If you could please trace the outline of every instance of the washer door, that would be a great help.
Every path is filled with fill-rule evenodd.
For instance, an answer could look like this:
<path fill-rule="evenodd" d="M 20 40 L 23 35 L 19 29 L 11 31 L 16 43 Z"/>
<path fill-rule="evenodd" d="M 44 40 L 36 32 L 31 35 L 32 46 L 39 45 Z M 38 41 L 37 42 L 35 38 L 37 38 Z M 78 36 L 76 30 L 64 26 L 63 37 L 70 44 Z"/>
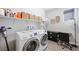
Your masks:
<path fill-rule="evenodd" d="M 32 38 L 28 39 L 27 43 L 26 41 L 23 47 L 23 51 L 34 51 L 38 50 L 39 46 L 39 40 L 36 38 Z"/>
<path fill-rule="evenodd" d="M 48 36 L 46 33 L 45 36 L 44 34 L 41 40 L 41 45 L 45 46 L 47 44 Z"/>

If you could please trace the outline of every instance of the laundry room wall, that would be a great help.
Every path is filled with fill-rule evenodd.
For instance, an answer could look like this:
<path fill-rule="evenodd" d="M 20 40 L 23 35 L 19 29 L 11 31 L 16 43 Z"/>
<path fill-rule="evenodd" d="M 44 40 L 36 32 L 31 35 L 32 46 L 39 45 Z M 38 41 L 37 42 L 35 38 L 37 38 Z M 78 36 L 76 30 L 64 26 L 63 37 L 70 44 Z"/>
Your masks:
<path fill-rule="evenodd" d="M 62 8 L 53 8 L 55 9 L 44 12 L 47 14 L 45 15 L 49 20 L 55 17 L 56 16 L 60 16 L 60 22 L 63 22 L 64 21 L 64 17 L 63 13 L 64 9 Z"/>
<path fill-rule="evenodd" d="M 7 31 L 7 39 L 8 37 L 7 41 L 8 39 L 9 49 L 13 51 L 14 50 L 16 49 L 16 45 L 15 41 L 16 43 L 15 36 L 15 32 L 22 31 L 26 30 L 27 22 L 24 20 L 16 20 L 12 18 L 0 16 L 0 26 L 4 25 L 4 26 L 8 27 L 12 27 L 12 29 L 8 30 Z M 19 8 L 20 9 L 16 8 L 11 9 L 15 12 L 18 11 L 23 11 L 28 12 L 34 15 L 40 16 L 44 18 L 45 18 L 44 10 L 40 8 L 23 8 L 25 9 Z M 1 33 L 0 36 L 0 50 L 5 50 L 3 51 L 7 50 L 6 47 L 4 39 L 1 37 Z M 31 24 L 32 23 L 32 27 L 33 25 L 34 27 L 37 26 L 38 28 L 37 23 L 35 23 L 30 22 L 30 23 L 28 22 L 29 25 L 31 25 Z"/>
<path fill-rule="evenodd" d="M 71 8 L 52 8 L 52 9 L 45 12 L 45 16 L 50 20 L 56 16 L 60 16 L 60 22 L 64 22 L 64 11 L 66 10 L 73 9 Z"/>
<path fill-rule="evenodd" d="M 75 8 L 75 14 L 74 12 L 75 16 L 74 14 L 74 19 L 76 23 L 76 45 L 79 46 L 79 8 Z"/>
<path fill-rule="evenodd" d="M 76 20 L 76 26 L 77 24 L 76 29 L 76 42 L 79 47 L 79 8 L 76 8 L 76 17 L 77 15 Z"/>
<path fill-rule="evenodd" d="M 60 16 L 60 22 L 58 23 L 62 23 L 65 22 L 64 19 L 64 11 L 69 9 L 73 9 L 71 8 L 54 8 L 51 10 L 47 10 L 49 11 L 45 12 L 45 17 L 47 17 L 50 23 L 49 22 L 49 26 L 52 26 L 54 24 L 51 24 L 50 20 L 56 16 Z M 75 16 L 73 17 L 76 17 L 76 13 L 75 11 Z M 47 29 L 52 29 L 52 27 L 51 27 Z"/>

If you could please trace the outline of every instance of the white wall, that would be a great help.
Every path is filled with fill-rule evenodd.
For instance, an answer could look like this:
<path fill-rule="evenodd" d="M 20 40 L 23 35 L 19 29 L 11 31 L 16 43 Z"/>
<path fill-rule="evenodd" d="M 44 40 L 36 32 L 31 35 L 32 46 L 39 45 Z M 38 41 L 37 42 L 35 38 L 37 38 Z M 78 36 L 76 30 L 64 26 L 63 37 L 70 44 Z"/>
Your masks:
<path fill-rule="evenodd" d="M 55 9 L 50 11 L 44 12 L 47 14 L 45 16 L 50 20 L 52 18 L 56 16 L 60 16 L 60 22 L 63 22 L 64 21 L 64 17 L 63 13 L 64 9 L 62 8 L 57 8 Z"/>
<path fill-rule="evenodd" d="M 22 20 L 18 21 L 20 20 L 15 21 L 15 20 L 11 18 L 3 17 L 0 16 L 0 26 L 3 25 L 5 25 L 7 27 L 11 27 L 13 28 L 7 31 L 8 42 L 10 50 L 15 50 L 16 45 L 15 47 L 16 44 L 15 42 L 16 42 L 14 34 L 16 34 L 14 33 L 18 31 L 22 31 L 26 30 L 27 22 L 23 21 L 25 20 L 20 21 Z M 17 9 L 13 8 L 15 9 L 11 9 L 16 12 L 17 11 L 25 11 L 33 14 L 38 16 L 42 16 L 44 19 L 45 15 L 43 9 L 39 8 L 32 8 L 34 9 L 30 8 L 23 9 L 19 8 L 21 9 Z M 6 47 L 4 39 L 1 39 L 2 38 L 0 34 L 0 51 L 1 50 L 6 50 Z M 32 25 L 37 26 L 37 24 L 32 23 Z M 29 23 L 28 22 L 28 24 L 29 24 Z"/>
<path fill-rule="evenodd" d="M 76 26 L 77 32 L 76 31 L 77 35 L 76 33 L 77 37 L 76 35 L 77 39 L 76 37 L 77 41 L 76 40 L 78 47 L 79 45 L 79 8 L 77 8 L 76 13 L 76 17 L 77 15 L 76 20 L 77 18 L 76 22 L 77 28 Z"/>

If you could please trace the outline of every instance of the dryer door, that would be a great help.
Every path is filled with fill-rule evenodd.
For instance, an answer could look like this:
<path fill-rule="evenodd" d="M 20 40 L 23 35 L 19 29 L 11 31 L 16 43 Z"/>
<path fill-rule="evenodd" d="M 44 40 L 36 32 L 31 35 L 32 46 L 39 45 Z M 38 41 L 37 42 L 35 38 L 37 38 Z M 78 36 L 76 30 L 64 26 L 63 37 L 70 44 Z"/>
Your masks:
<path fill-rule="evenodd" d="M 36 38 L 31 38 L 29 39 L 27 40 L 29 41 L 26 41 L 23 47 L 23 51 L 34 51 L 38 50 L 39 46 L 39 40 Z"/>
<path fill-rule="evenodd" d="M 45 46 L 47 44 L 48 36 L 47 34 L 44 34 L 41 40 L 41 45 Z"/>

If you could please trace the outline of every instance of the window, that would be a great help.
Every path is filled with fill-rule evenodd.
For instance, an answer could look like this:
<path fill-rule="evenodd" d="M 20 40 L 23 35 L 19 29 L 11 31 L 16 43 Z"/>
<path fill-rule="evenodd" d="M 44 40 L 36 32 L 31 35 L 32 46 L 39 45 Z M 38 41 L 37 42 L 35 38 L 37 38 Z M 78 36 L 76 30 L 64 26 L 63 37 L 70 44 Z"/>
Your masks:
<path fill-rule="evenodd" d="M 64 13 L 64 18 L 65 22 L 67 20 L 73 20 L 74 18 L 74 9 L 68 9 L 70 10 L 65 10 Z"/>

